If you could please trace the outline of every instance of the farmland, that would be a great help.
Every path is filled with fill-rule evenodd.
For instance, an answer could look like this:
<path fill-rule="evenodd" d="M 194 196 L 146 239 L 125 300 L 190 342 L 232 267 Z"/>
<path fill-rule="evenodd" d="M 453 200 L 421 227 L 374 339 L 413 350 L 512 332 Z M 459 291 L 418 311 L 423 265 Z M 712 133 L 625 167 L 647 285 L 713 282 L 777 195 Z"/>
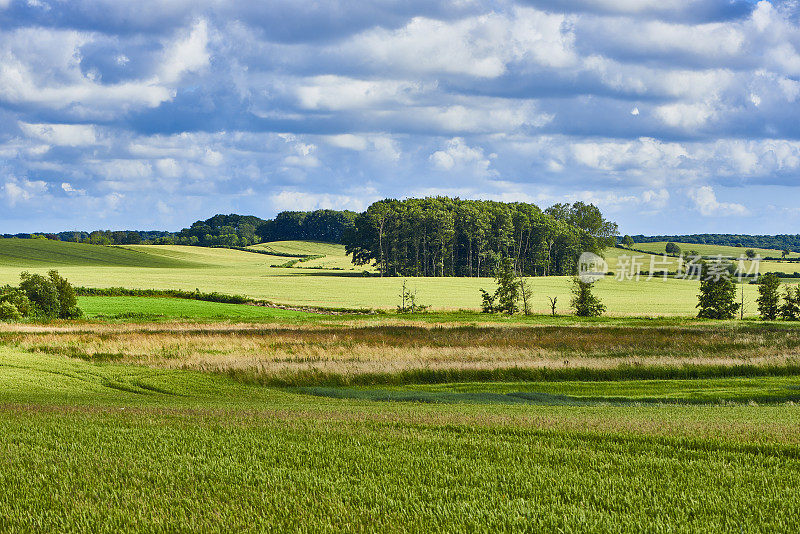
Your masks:
<path fill-rule="evenodd" d="M 596 287 L 612 313 L 588 320 L 568 315 L 569 277 L 531 278 L 538 295 L 537 310 L 547 313 L 545 296 L 559 295 L 559 314 L 505 317 L 477 313 L 479 287 L 493 287 L 491 279 L 413 278 L 407 280 L 435 310 L 425 314 L 313 313 L 305 310 L 152 296 L 79 296 L 86 317 L 74 321 L 0 323 L 0 531 L 327 531 L 331 532 L 473 530 L 660 532 L 680 527 L 705 532 L 790 530 L 800 516 L 800 329 L 787 322 L 695 320 L 697 281 L 603 279 Z M 340 247 L 307 242 L 268 243 L 257 247 L 265 253 L 181 246 L 74 247 L 72 243 L 34 246 L 23 252 L 0 241 L 1 281 L 14 284 L 23 268 L 40 273 L 52 267 L 80 286 L 220 291 L 293 304 L 390 309 L 396 304 L 402 278 L 380 278 L 349 266 Z M 292 267 L 272 267 L 307 256 L 324 256 Z M 624 249 L 607 251 L 611 271 Z M 755 286 L 746 286 L 751 316 Z"/>

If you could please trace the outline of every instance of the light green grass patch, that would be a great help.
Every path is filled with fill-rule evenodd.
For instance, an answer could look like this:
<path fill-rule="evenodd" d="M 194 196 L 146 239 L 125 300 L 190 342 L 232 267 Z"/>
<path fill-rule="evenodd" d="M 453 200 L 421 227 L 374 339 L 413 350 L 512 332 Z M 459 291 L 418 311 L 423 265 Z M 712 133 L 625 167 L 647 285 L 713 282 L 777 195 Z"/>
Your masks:
<path fill-rule="evenodd" d="M 252 320 L 296 318 L 305 317 L 312 314 L 299 311 L 239 304 L 229 304 L 185 299 L 153 297 L 103 297 L 87 296 L 78 298 L 78 304 L 89 318 L 101 317 L 106 318 L 130 319 L 164 318 L 217 319 Z"/>

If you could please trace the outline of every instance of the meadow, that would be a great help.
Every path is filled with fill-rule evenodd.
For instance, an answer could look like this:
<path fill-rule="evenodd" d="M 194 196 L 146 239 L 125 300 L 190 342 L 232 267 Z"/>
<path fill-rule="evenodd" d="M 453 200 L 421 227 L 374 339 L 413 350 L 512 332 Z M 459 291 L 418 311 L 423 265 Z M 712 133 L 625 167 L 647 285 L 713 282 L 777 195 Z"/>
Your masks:
<path fill-rule="evenodd" d="M 491 287 L 491 279 L 409 279 L 435 311 L 426 314 L 328 313 L 162 297 L 80 296 L 85 318 L 73 321 L 0 323 L 0 528 L 3 532 L 234 531 L 267 532 L 463 531 L 726 532 L 792 531 L 800 515 L 800 328 L 788 322 L 710 321 L 693 318 L 697 283 L 679 280 L 627 281 L 604 279 L 596 287 L 612 313 L 589 320 L 567 315 L 569 278 L 531 279 L 539 297 L 558 294 L 560 314 L 504 317 L 475 312 L 478 287 Z M 14 283 L 23 267 L 38 272 L 53 267 L 79 285 L 222 291 L 291 303 L 392 308 L 402 280 L 313 265 L 343 266 L 342 250 L 326 244 L 324 257 L 285 269 L 286 254 L 323 255 L 322 244 L 295 242 L 265 244 L 262 249 L 277 255 L 192 247 L 100 247 L 87 254 L 69 244 L 50 256 L 35 246 L 26 253 L 41 260 L 11 259 L 0 240 L 0 281 Z"/>

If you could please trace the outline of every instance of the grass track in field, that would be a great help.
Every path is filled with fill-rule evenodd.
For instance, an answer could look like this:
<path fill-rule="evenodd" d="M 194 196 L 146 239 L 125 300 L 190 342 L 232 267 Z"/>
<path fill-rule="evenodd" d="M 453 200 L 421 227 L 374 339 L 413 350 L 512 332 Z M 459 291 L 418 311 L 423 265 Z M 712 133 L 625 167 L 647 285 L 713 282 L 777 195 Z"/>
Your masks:
<path fill-rule="evenodd" d="M 800 377 L 791 377 L 723 378 L 685 380 L 630 380 L 608 381 L 492 382 L 452 383 L 433 385 L 411 385 L 389 388 L 382 386 L 363 388 L 332 388 L 310 387 L 298 389 L 305 393 L 336 398 L 353 398 L 376 401 L 388 401 L 442 403 L 490 403 L 511 404 L 526 403 L 546 405 L 594 405 L 607 403 L 622 404 L 649 403 L 697 404 L 742 403 L 783 403 L 800 401 Z"/>
<path fill-rule="evenodd" d="M 218 303 L 176 298 L 144 297 L 79 297 L 78 304 L 89 318 L 131 319 L 142 320 L 158 318 L 171 319 L 181 318 L 196 319 L 266 320 L 272 319 L 301 318 L 311 315 L 304 312 L 247 305 Z"/>

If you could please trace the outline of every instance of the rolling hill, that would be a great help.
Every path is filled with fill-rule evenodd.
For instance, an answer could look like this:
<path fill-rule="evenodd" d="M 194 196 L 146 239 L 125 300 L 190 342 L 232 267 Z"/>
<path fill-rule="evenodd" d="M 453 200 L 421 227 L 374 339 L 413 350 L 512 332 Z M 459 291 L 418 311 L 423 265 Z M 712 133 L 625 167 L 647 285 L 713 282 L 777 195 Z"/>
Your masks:
<path fill-rule="evenodd" d="M 184 268 L 198 266 L 197 262 L 167 257 L 127 248 L 105 246 L 40 239 L 0 239 L 0 266 L 26 268 L 40 267 L 81 266 L 102 266 L 158 268 Z"/>

